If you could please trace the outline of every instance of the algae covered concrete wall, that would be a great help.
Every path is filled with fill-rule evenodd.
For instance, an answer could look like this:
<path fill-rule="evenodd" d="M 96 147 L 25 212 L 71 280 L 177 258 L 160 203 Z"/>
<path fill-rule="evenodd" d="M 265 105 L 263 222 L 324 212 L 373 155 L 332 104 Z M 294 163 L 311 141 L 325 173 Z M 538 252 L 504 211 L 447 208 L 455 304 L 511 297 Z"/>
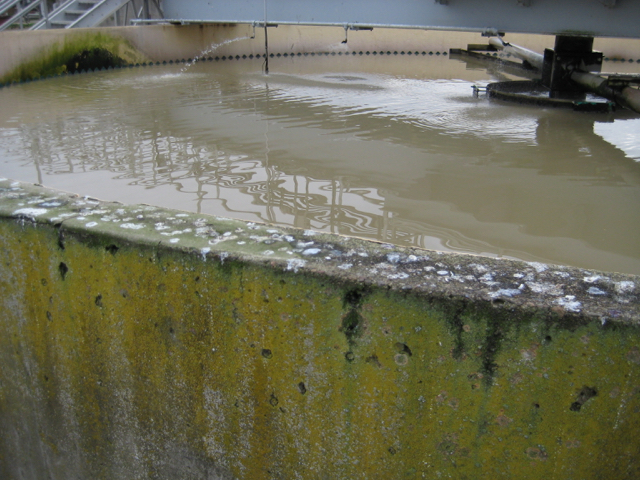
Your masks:
<path fill-rule="evenodd" d="M 0 178 L 0 479 L 143 479 L 295 479 L 502 478 L 539 479 L 640 478 L 640 392 L 639 277 L 405 248 L 317 233 L 166 210 L 146 205 L 124 206 Z"/>

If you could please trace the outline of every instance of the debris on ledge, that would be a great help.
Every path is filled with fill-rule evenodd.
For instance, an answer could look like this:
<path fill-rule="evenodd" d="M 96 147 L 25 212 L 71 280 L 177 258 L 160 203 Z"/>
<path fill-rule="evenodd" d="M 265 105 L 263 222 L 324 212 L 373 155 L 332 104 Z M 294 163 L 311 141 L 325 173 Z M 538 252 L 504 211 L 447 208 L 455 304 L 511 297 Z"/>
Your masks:
<path fill-rule="evenodd" d="M 416 249 L 306 230 L 275 226 L 172 210 L 146 205 L 125 205 L 53 190 L 41 186 L 0 178 L 0 216 L 22 222 L 55 225 L 63 237 L 65 231 L 108 237 L 115 242 L 130 242 L 186 251 L 201 257 L 203 262 L 235 260 L 265 264 L 290 271 L 332 276 L 339 280 L 346 280 L 429 296 L 491 303 L 497 308 L 519 308 L 539 311 L 552 316 L 577 315 L 585 320 L 631 324 L 640 324 L 640 276 L 587 270 L 572 267 Z"/>

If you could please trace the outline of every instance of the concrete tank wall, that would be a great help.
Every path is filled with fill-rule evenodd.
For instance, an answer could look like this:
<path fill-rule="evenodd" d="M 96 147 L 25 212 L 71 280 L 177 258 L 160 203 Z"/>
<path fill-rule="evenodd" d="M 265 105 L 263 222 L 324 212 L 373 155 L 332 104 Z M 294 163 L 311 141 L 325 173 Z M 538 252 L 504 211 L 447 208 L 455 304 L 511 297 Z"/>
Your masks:
<path fill-rule="evenodd" d="M 254 29 L 248 25 L 151 25 L 145 26 L 63 30 L 17 31 L 0 32 L 0 78 L 20 65 L 39 57 L 45 57 L 54 49 L 75 39 L 98 34 L 123 39 L 137 51 L 140 61 L 165 61 L 190 58 L 197 56 L 214 45 L 223 44 L 215 49 L 215 55 L 264 54 L 264 29 Z M 421 50 L 440 52 L 448 52 L 450 48 L 465 48 L 470 43 L 486 43 L 486 39 L 475 33 L 393 29 L 376 29 L 372 31 L 349 31 L 347 45 L 341 44 L 345 37 L 344 29 L 337 27 L 312 27 L 280 26 L 268 29 L 269 51 L 273 53 L 321 52 L 335 50 L 354 51 Z M 594 48 L 601 50 L 609 57 L 639 60 L 640 40 L 618 39 L 596 39 Z M 508 34 L 506 40 L 542 53 L 544 49 L 554 47 L 554 36 Z M 227 40 L 255 36 L 256 37 L 224 44 Z"/>
<path fill-rule="evenodd" d="M 178 212 L 145 205 L 124 206 L 0 178 L 0 479 L 130 478 L 195 479 L 392 479 L 401 478 L 636 479 L 640 477 L 640 277 L 413 249 L 311 232 Z"/>

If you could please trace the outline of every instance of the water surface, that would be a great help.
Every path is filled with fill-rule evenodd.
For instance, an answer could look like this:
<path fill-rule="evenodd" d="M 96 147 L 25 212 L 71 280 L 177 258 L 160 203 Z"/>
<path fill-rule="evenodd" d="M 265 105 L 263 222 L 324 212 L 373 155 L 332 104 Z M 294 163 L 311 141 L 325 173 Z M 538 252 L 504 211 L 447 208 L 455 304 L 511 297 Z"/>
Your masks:
<path fill-rule="evenodd" d="M 126 69 L 41 81 L 0 90 L 0 175 L 108 200 L 154 204 L 184 210 L 351 235 L 400 244 L 640 274 L 640 117 L 628 112 L 596 114 L 505 104 L 472 97 L 471 86 L 514 77 L 440 56 L 344 56 L 271 58 L 269 76 L 262 75 L 262 60 L 232 60 L 182 65 Z"/>

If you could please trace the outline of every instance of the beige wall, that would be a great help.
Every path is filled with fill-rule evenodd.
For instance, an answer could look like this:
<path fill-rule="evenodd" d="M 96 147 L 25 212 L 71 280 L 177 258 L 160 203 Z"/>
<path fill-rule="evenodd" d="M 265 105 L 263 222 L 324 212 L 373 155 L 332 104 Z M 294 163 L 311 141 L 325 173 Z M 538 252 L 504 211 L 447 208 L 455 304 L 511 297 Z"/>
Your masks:
<path fill-rule="evenodd" d="M 468 43 L 483 43 L 487 40 L 476 33 L 469 33 L 392 29 L 376 29 L 372 31 L 349 31 L 347 45 L 342 45 L 345 33 L 341 27 L 310 27 L 280 26 L 268 30 L 269 48 L 270 53 L 326 51 L 335 50 L 357 51 L 376 50 L 419 50 L 447 52 L 451 48 L 465 48 Z M 112 34 L 128 39 L 134 47 L 153 61 L 172 60 L 197 56 L 212 46 L 232 39 L 254 36 L 253 27 L 246 25 L 156 25 L 148 26 L 101 28 L 99 32 Z M 48 47 L 57 42 L 62 42 L 65 36 L 83 34 L 88 30 L 73 30 L 13 31 L 0 33 L 0 76 L 35 56 L 46 54 Z M 604 52 L 605 56 L 640 59 L 640 40 L 596 39 L 595 48 Z M 248 38 L 222 45 L 215 50 L 215 55 L 264 54 L 264 29 L 257 28 L 253 39 Z M 523 35 L 514 34 L 505 36 L 507 40 L 542 53 L 544 48 L 553 46 L 554 38 L 549 36 Z"/>

